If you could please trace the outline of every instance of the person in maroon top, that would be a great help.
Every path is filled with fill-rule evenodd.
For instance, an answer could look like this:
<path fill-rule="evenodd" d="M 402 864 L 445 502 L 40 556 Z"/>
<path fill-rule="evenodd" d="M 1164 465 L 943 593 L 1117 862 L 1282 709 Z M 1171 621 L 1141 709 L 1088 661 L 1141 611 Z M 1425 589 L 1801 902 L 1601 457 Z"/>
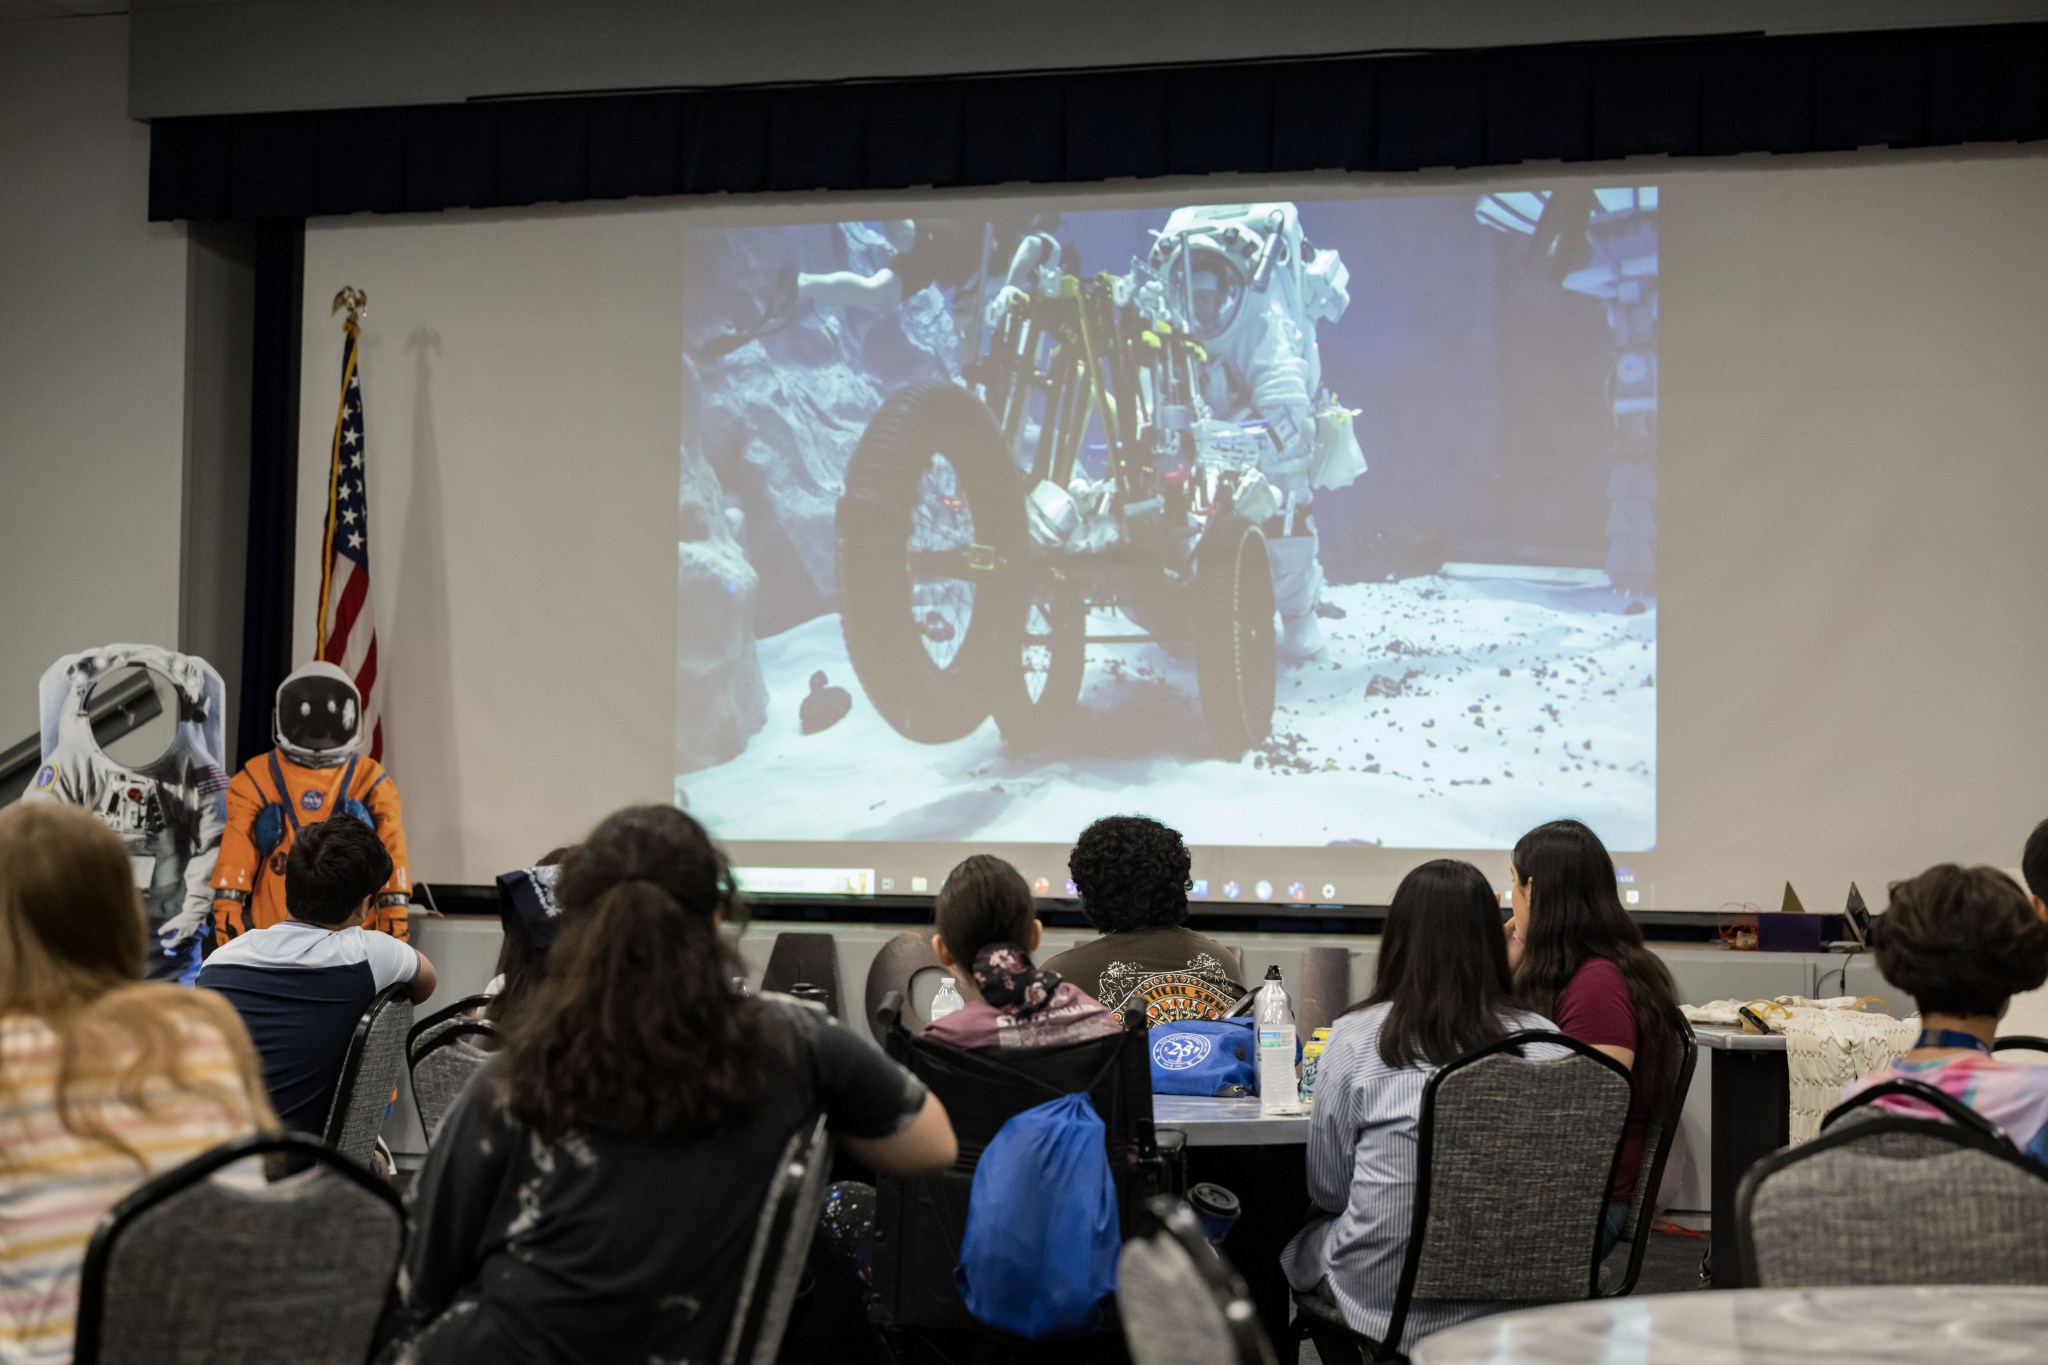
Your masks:
<path fill-rule="evenodd" d="M 1667 967 L 1646 946 L 1641 930 L 1620 903 L 1612 858 L 1592 829 L 1573 819 L 1543 824 L 1523 837 L 1513 853 L 1513 916 L 1506 928 L 1519 996 L 1525 1007 L 1555 1020 L 1560 1031 L 1612 1057 L 1631 1070 L 1634 1088 L 1621 1157 L 1611 1185 L 1602 1242 L 1603 1256 L 1619 1238 L 1642 1167 L 1649 1119 L 1669 1124 L 1679 1055 L 1672 1021 L 1677 1015 L 1676 989 Z"/>

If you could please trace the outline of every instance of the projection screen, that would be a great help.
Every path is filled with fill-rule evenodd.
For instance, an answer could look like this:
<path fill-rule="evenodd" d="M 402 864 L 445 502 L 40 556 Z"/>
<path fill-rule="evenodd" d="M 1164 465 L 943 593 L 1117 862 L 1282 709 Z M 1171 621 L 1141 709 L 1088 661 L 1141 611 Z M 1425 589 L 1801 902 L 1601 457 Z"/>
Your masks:
<path fill-rule="evenodd" d="M 1275 183 L 1229 180 L 845 200 L 827 196 L 338 220 L 308 227 L 299 581 L 315 572 L 340 346 L 325 303 L 345 283 L 368 290 L 362 385 L 387 744 L 425 876 L 485 882 L 631 800 L 679 801 L 725 841 L 753 889 L 926 895 L 966 851 L 998 850 L 1056 897 L 1071 836 L 1098 814 L 1139 810 L 1177 825 L 1196 849 L 1196 896 L 1274 907 L 1383 902 L 1403 871 L 1431 855 L 1467 856 L 1504 882 L 1507 848 L 1534 823 L 1574 814 L 1607 838 L 1638 909 L 1775 903 L 1786 880 L 1816 909 L 1945 857 L 2011 863 L 2048 790 L 2013 741 L 2041 729 L 2028 704 L 2048 657 L 2040 631 L 2044 303 L 2031 242 L 2048 204 L 2048 159 L 2008 151 L 1972 157 L 1871 156 Z"/>

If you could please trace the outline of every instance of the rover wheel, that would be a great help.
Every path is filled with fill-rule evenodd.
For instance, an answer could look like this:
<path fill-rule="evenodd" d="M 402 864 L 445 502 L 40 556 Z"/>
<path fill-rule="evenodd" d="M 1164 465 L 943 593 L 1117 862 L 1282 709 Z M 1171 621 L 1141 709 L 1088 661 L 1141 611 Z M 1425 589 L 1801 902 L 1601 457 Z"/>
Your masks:
<path fill-rule="evenodd" d="M 843 634 L 851 663 L 872 705 L 896 731 L 918 742 L 941 743 L 965 737 L 992 713 L 995 697 L 1015 672 L 1017 594 L 1027 542 L 1021 482 L 990 416 L 980 400 L 955 385 L 931 382 L 897 391 L 876 411 L 847 465 L 846 488 L 835 518 L 837 575 Z"/>
<path fill-rule="evenodd" d="M 1277 683 L 1276 606 L 1265 538 L 1255 524 L 1227 512 L 1214 518 L 1196 551 L 1192 599 L 1196 668 L 1202 713 L 1213 743 L 1223 755 L 1236 756 L 1268 739 L 1271 729 Z"/>

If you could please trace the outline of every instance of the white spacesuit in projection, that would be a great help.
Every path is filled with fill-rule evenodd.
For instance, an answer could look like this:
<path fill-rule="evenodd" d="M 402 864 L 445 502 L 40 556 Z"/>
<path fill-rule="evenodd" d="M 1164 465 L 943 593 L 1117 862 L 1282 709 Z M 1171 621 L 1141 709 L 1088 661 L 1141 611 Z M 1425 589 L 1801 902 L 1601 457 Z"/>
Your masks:
<path fill-rule="evenodd" d="M 211 879 L 225 823 L 226 772 L 223 767 L 225 688 L 220 674 L 204 660 L 148 645 L 112 645 L 60 658 L 41 678 L 40 694 L 42 762 L 23 799 L 64 801 L 90 810 L 121 837 L 129 853 L 151 933 L 146 975 L 154 980 L 189 980 L 199 966 L 200 946 L 212 913 Z M 94 689 L 116 671 L 133 663 L 169 682 L 177 709 L 173 737 L 161 756 L 131 768 L 110 757 L 95 740 L 89 709 Z"/>
<path fill-rule="evenodd" d="M 1340 319 L 1349 304 L 1348 271 L 1335 251 L 1318 249 L 1304 239 L 1295 205 L 1282 203 L 1188 207 L 1171 214 L 1146 262 L 1171 309 L 1208 353 L 1201 391 L 1212 419 L 1235 426 L 1263 426 L 1260 467 L 1268 487 L 1238 502 L 1238 511 L 1264 526 L 1282 627 L 1280 657 L 1296 662 L 1313 657 L 1324 649 L 1316 612 L 1323 588 L 1318 535 L 1311 516 L 1312 490 L 1345 487 L 1366 469 L 1348 411 L 1323 389 L 1316 324 Z"/>

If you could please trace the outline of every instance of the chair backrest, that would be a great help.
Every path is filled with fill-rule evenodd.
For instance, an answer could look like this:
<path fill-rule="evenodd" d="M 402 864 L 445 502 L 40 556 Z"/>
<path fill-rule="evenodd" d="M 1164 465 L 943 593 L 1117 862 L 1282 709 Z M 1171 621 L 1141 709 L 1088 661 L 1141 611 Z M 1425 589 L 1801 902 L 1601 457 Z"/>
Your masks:
<path fill-rule="evenodd" d="M 760 1210 L 741 1285 L 739 1300 L 721 1356 L 722 1365 L 773 1365 L 779 1351 L 822 1208 L 826 1180 L 832 1163 L 831 1141 L 822 1115 L 800 1127 L 789 1139 Z"/>
<path fill-rule="evenodd" d="M 1734 1208 L 1743 1283 L 1768 1288 L 1844 1285 L 1995 1284 L 2048 1285 L 2048 1173 L 1976 1127 L 1937 1119 L 1899 1117 L 1872 1110 L 1832 1125 L 1804 1144 L 1773 1152 L 1744 1173 Z"/>
<path fill-rule="evenodd" d="M 406 1049 L 408 1061 L 441 1031 L 458 1023 L 475 1022 L 482 1017 L 482 1011 L 496 998 L 487 994 L 477 994 L 464 997 L 419 1019 L 411 1026 L 406 1035 Z"/>
<path fill-rule="evenodd" d="M 408 997 L 408 983 L 397 983 L 379 993 L 367 1007 L 348 1045 L 324 1131 L 325 1140 L 344 1155 L 367 1167 L 371 1164 L 375 1147 L 387 1111 L 405 1070 L 405 1039 L 413 1021 L 413 1007 Z"/>
<path fill-rule="evenodd" d="M 426 1139 L 431 1144 L 448 1112 L 471 1079 L 490 1061 L 500 1043 L 500 1031 L 490 1022 L 457 1019 L 438 1026 L 422 1045 L 410 1051 L 409 1067 L 411 1087 Z"/>
<path fill-rule="evenodd" d="M 837 940 L 829 933 L 782 931 L 775 935 L 759 987 L 763 993 L 789 994 L 795 985 L 807 984 L 823 994 L 813 998 L 831 1014 L 838 1017 L 844 1013 L 838 970 Z"/>
<path fill-rule="evenodd" d="M 1696 1068 L 1698 1049 L 1696 1035 L 1681 1011 L 1673 1009 L 1670 1019 L 1679 1054 L 1672 1093 L 1662 1111 L 1669 1121 L 1652 1116 L 1645 1129 L 1644 1162 L 1631 1198 L 1629 1211 L 1620 1239 L 1629 1248 L 1623 1270 L 1613 1283 L 1603 1288 L 1611 1297 L 1630 1294 L 1638 1281 L 1649 1242 L 1648 1227 L 1656 1212 L 1655 1201 L 1676 1140 L 1681 1115 Z"/>
<path fill-rule="evenodd" d="M 112 1208 L 97 1227 L 83 1261 L 74 1360 L 79 1365 L 261 1365 L 286 1359 L 306 1365 L 359 1365 L 367 1358 L 403 1246 L 405 1223 L 400 1198 L 388 1184 L 308 1135 L 269 1133 L 231 1141 L 151 1180 Z M 286 1155 L 304 1169 L 271 1183 L 263 1181 L 261 1157 Z M 249 1167 L 223 1174 L 224 1168 L 245 1160 Z"/>
<path fill-rule="evenodd" d="M 1119 1257 L 1117 1304 L 1132 1365 L 1275 1365 L 1275 1353 L 1260 1324 L 1246 1284 L 1205 1239 L 1187 1203 L 1173 1196 L 1157 1196 L 1142 1203 Z"/>
<path fill-rule="evenodd" d="M 910 1005 L 913 978 L 922 970 L 942 968 L 931 946 L 930 933 L 907 929 L 889 940 L 870 963 L 864 994 L 864 1009 L 876 1044 L 887 1046 L 889 1033 L 898 1026 L 914 1036 L 922 1033 L 927 1021 Z M 895 1012 L 885 1020 L 885 1007 Z"/>
<path fill-rule="evenodd" d="M 1155 1192 L 1148 1183 L 1160 1164 L 1152 1126 L 1149 1040 L 1142 1026 L 1102 1037 L 1050 1047 L 966 1051 L 909 1034 L 895 1020 L 895 1001 L 884 1001 L 885 1045 L 889 1054 L 917 1075 L 944 1104 L 958 1141 L 955 1165 L 924 1175 L 878 1179 L 875 1304 L 884 1326 L 981 1330 L 963 1303 L 955 1281 L 973 1177 L 984 1150 L 1009 1117 L 1059 1096 L 1085 1092 L 1103 1123 L 1121 1226 L 1129 1226 L 1137 1200 Z"/>
<path fill-rule="evenodd" d="M 1597 1293 L 1598 1247 L 1607 1195 L 1619 1159 L 1632 1092 L 1628 1070 L 1590 1046 L 1551 1031 L 1527 1031 L 1510 1035 L 1444 1065 L 1425 1084 L 1417 1137 L 1417 1177 L 1410 1235 L 1385 1344 L 1398 1348 L 1409 1304 L 1415 1298 L 1536 1303 L 1583 1299 Z M 1538 1060 L 1519 1054 L 1532 1042 L 1562 1047 L 1569 1055 Z"/>
<path fill-rule="evenodd" d="M 2022 1051 L 2048 1053 L 2048 1039 L 2031 1035 L 2005 1035 L 1994 1039 L 1993 1052 Z"/>

